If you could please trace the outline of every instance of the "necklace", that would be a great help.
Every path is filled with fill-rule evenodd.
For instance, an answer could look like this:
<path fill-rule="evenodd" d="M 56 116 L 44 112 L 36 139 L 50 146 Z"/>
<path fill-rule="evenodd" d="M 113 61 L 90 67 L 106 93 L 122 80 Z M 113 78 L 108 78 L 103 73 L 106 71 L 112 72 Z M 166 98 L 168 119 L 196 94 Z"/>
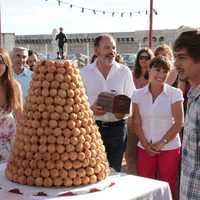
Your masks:
<path fill-rule="evenodd" d="M 158 96 L 152 95 L 153 103 L 159 95 Z"/>
<path fill-rule="evenodd" d="M 162 87 L 160 90 L 156 90 L 154 89 L 153 91 L 151 84 L 149 89 L 152 96 L 153 103 L 155 101 L 158 96 L 159 96 L 162 91 Z"/>

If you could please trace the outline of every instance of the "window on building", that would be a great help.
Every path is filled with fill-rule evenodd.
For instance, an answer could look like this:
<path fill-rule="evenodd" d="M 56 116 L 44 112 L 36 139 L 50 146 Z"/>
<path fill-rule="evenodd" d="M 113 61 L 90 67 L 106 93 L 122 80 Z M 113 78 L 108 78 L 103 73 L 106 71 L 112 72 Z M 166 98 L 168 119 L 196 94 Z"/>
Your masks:
<path fill-rule="evenodd" d="M 143 40 L 144 43 L 148 42 L 148 37 L 144 37 Z"/>
<path fill-rule="evenodd" d="M 159 39 L 160 42 L 163 42 L 165 39 L 162 35 Z"/>
<path fill-rule="evenodd" d="M 152 41 L 155 42 L 157 41 L 157 38 L 156 37 L 152 37 Z"/>

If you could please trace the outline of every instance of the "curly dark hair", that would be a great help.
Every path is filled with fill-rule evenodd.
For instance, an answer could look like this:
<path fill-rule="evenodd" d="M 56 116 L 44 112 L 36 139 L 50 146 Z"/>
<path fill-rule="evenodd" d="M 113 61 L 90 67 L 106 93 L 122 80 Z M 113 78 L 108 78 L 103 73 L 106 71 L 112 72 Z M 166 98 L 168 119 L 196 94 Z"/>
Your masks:
<path fill-rule="evenodd" d="M 190 57 L 196 62 L 199 62 L 200 60 L 200 29 L 191 29 L 193 30 L 186 31 L 181 33 L 179 36 L 175 41 L 173 48 L 174 52 L 176 51 L 184 48 L 187 49 L 187 52 Z"/>

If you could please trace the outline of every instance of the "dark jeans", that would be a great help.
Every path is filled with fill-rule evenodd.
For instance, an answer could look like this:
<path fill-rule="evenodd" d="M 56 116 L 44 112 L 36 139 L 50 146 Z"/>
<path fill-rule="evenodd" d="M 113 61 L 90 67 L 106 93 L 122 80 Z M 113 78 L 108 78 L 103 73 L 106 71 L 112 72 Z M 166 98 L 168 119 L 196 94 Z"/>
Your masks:
<path fill-rule="evenodd" d="M 63 52 L 64 54 L 63 47 L 64 46 L 59 46 L 59 50 L 60 58 L 63 59 L 64 57 Z"/>
<path fill-rule="evenodd" d="M 121 170 L 122 161 L 125 148 L 126 144 L 126 136 L 127 132 L 126 130 L 127 128 L 126 121 L 123 122 L 118 125 L 103 126 L 100 121 L 96 121 L 97 124 L 99 128 L 99 131 L 101 135 L 104 145 L 106 149 L 107 156 L 109 163 L 110 167 L 114 168 L 117 172 L 120 172 Z"/>

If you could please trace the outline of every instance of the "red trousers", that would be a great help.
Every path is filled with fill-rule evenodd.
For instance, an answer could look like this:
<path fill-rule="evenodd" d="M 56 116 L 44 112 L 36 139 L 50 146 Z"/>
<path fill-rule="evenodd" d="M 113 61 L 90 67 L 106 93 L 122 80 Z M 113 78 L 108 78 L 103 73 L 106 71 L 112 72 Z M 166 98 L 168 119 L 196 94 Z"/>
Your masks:
<path fill-rule="evenodd" d="M 176 180 L 179 166 L 180 158 L 180 148 L 175 149 L 171 150 L 162 151 L 158 154 L 154 156 L 149 156 L 145 150 L 141 148 L 138 148 L 138 161 L 137 172 L 138 176 L 155 179 L 157 176 L 159 180 L 163 181 L 168 182 L 170 187 L 173 199 L 174 199 L 175 194 Z"/>

